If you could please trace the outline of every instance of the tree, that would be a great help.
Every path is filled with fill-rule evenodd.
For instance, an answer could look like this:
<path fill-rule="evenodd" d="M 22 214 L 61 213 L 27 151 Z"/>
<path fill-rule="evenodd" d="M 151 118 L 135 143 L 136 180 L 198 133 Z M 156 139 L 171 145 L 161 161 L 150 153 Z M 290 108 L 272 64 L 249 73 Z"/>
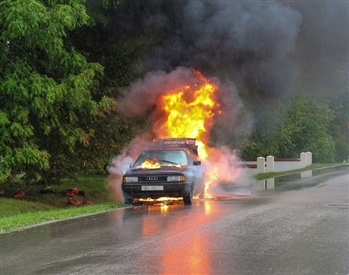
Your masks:
<path fill-rule="evenodd" d="M 333 136 L 335 144 L 335 161 L 338 162 L 349 161 L 349 92 L 348 87 L 332 96 L 331 100 L 329 104 L 334 113 L 334 119 L 330 126 L 331 135 Z"/>
<path fill-rule="evenodd" d="M 282 147 L 290 145 L 285 134 L 281 130 L 287 114 L 288 107 L 288 103 L 274 100 L 272 104 L 253 104 L 247 107 L 254 110 L 255 116 L 253 128 L 248 139 L 240 144 L 242 156 L 244 158 L 255 158 L 255 157 L 272 155 L 276 157 L 283 155 L 280 151 Z"/>
<path fill-rule="evenodd" d="M 48 175 L 52 178 L 60 178 L 79 171 L 82 160 L 75 165 L 71 158 L 79 147 L 87 148 L 91 146 L 90 142 L 96 135 L 95 125 L 99 122 L 106 123 L 106 115 L 112 110 L 115 103 L 111 98 L 101 95 L 97 99 L 92 96 L 92 91 L 98 85 L 97 78 L 103 74 L 103 67 L 97 63 L 88 62 L 69 42 L 67 38 L 68 33 L 89 23 L 89 18 L 82 0 L 5 0 L 0 3 L 0 103 L 1 107 L 0 116 L 0 143 L 1 171 L 2 177 L 13 174 L 24 173 L 27 180 L 35 181 Z M 93 161 L 93 159 L 83 161 Z"/>
<path fill-rule="evenodd" d="M 105 72 L 99 83 L 100 91 L 112 97 L 116 97 L 119 95 L 120 87 L 124 87 L 142 76 L 138 67 L 141 61 L 154 46 L 158 35 L 154 29 L 146 28 L 137 29 L 129 22 L 129 18 L 133 5 L 138 6 L 139 2 L 135 1 L 131 3 L 129 1 L 109 0 L 98 1 L 92 0 L 86 0 L 87 11 L 90 15 L 93 25 L 87 25 L 70 33 L 70 38 L 71 42 L 79 51 L 85 55 L 90 62 L 97 62 L 105 68 Z M 133 16 L 134 21 L 142 20 L 142 18 Z"/>
<path fill-rule="evenodd" d="M 252 157 L 272 155 L 276 157 L 299 157 L 300 153 L 310 151 L 313 155 L 313 162 L 329 163 L 335 161 L 335 144 L 334 139 L 330 130 L 333 122 L 334 114 L 327 104 L 318 101 L 314 99 L 301 96 L 293 96 L 291 102 L 286 111 L 280 124 L 272 131 L 268 128 L 262 130 L 257 130 L 262 127 L 256 127 L 252 133 L 250 140 L 244 144 L 242 151 L 242 157 Z"/>
<path fill-rule="evenodd" d="M 329 163 L 334 161 L 334 141 L 330 131 L 330 126 L 333 120 L 334 116 L 333 112 L 327 104 L 319 102 L 315 99 L 301 96 L 294 96 L 292 99 L 292 103 L 286 120 L 281 130 L 288 133 L 288 137 L 290 141 L 289 143 L 291 146 L 284 147 L 283 155 L 292 157 L 299 156 L 300 153 L 310 151 L 313 155 L 313 161 L 316 162 Z"/>
<path fill-rule="evenodd" d="M 132 28 L 125 27 L 123 24 L 129 15 L 129 10 L 125 5 L 125 1 L 113 0 L 96 1 L 92 0 L 86 0 L 87 11 L 93 24 L 84 26 L 69 33 L 69 42 L 85 56 L 89 62 L 97 62 L 104 67 L 104 74 L 99 79 L 98 88 L 92 91 L 92 97 L 96 100 L 106 95 L 118 99 L 121 88 L 127 86 L 141 76 L 137 67 L 154 43 L 154 31 L 147 29 L 136 30 Z M 98 163 L 94 166 L 101 167 L 113 157 L 119 154 L 122 149 L 131 141 L 136 134 L 141 132 L 147 125 L 147 118 L 131 118 L 120 117 L 114 110 L 106 118 L 106 123 L 93 122 L 96 132 L 95 136 L 90 142 L 93 147 L 88 149 L 81 147 L 77 151 L 86 157 L 82 158 L 78 157 L 77 162 L 81 159 L 89 158 L 92 153 L 97 161 L 96 155 L 99 155 Z M 86 163 L 84 167 L 91 166 L 91 163 Z"/>

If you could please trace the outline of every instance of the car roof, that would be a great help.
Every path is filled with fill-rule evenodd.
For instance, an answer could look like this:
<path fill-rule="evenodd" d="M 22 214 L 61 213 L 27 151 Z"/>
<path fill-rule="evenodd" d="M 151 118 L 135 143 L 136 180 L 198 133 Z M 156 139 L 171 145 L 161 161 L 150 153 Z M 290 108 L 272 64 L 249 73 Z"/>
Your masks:
<path fill-rule="evenodd" d="M 154 149 L 163 150 L 171 150 L 186 149 L 193 153 L 194 155 L 198 156 L 198 147 L 196 144 L 196 139 L 194 138 L 165 138 L 163 139 L 155 139 L 153 142 L 153 147 Z"/>

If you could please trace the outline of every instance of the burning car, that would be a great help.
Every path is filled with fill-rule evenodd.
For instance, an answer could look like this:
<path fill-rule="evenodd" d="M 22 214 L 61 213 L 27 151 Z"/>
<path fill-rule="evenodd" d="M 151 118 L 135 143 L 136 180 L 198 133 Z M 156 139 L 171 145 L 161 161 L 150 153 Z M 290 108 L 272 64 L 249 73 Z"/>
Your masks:
<path fill-rule="evenodd" d="M 190 205 L 194 195 L 198 195 L 202 190 L 204 183 L 204 178 L 201 166 L 201 162 L 198 158 L 198 150 L 195 139 L 189 138 L 177 138 L 175 139 L 159 139 L 154 141 L 154 146 L 149 150 L 144 151 L 138 158 L 133 165 L 124 175 L 122 181 L 122 188 L 125 204 L 132 204 L 135 200 L 142 199 L 151 199 L 155 200 L 163 197 L 178 198 L 183 199 L 184 205 Z"/>

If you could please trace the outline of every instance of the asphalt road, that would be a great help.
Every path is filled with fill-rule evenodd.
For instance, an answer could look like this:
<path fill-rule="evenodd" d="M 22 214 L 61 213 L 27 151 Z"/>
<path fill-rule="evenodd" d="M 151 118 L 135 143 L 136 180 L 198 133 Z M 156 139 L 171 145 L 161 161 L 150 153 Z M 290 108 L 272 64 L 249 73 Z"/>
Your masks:
<path fill-rule="evenodd" d="M 319 275 L 340 274 L 349 275 L 349 165 L 303 178 L 296 176 L 280 179 L 273 183 L 254 183 L 247 187 L 251 192 L 241 193 L 241 189 L 225 188 L 231 192 L 216 199 L 196 201 L 191 207 L 180 204 L 163 206 L 138 206 L 85 217 L 47 224 L 15 232 L 0 234 L 0 245 L 1 259 L 0 274 L 180 274 L 314 274 Z"/>

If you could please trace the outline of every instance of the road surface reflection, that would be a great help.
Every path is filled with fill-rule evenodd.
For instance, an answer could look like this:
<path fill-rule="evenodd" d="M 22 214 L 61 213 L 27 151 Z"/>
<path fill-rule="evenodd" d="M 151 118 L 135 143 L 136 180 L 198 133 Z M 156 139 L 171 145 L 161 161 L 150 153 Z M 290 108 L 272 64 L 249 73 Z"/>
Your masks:
<path fill-rule="evenodd" d="M 133 228 L 128 231 L 135 239 L 143 240 L 143 247 L 136 250 L 133 257 L 145 270 L 149 270 L 149 265 L 153 263 L 161 267 L 161 272 L 157 274 L 177 274 L 212 274 L 210 254 L 211 248 L 212 234 L 205 230 L 205 224 L 208 224 L 214 220 L 222 218 L 222 205 L 216 200 L 195 200 L 192 206 L 186 206 L 182 203 L 177 203 L 169 205 L 163 204 L 140 206 L 136 206 L 129 209 L 125 209 L 124 215 L 125 231 L 131 227 L 128 223 L 132 221 L 132 215 L 140 216 L 142 221 L 137 229 Z"/>

